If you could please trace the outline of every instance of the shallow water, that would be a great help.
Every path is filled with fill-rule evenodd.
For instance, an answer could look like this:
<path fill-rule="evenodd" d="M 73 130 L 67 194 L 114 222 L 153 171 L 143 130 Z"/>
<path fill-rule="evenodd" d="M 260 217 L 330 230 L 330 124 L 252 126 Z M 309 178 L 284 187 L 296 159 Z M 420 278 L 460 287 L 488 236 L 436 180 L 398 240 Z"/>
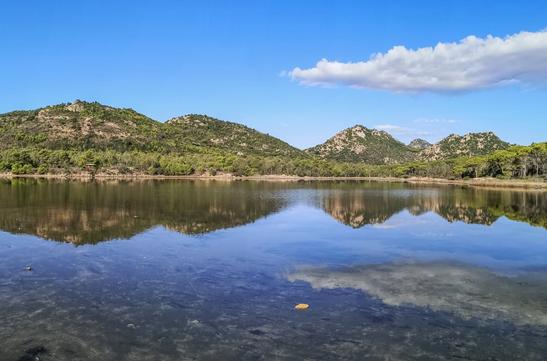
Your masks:
<path fill-rule="evenodd" d="M 547 348 L 547 193 L 454 187 L 352 182 L 301 182 L 297 183 L 194 181 L 79 182 L 16 180 L 0 181 L 0 360 L 191 360 L 546 360 Z M 307 311 L 292 310 L 296 303 L 311 304 Z"/>

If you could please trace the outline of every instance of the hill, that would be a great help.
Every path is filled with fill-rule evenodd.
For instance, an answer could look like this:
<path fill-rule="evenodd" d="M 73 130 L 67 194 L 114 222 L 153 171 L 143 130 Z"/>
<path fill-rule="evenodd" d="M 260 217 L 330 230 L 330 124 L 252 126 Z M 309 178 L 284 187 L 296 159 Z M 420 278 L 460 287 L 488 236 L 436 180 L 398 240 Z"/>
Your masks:
<path fill-rule="evenodd" d="M 361 162 L 369 164 L 391 164 L 400 163 L 416 159 L 417 152 L 394 138 L 387 132 L 379 130 L 367 128 L 361 125 L 356 125 L 338 133 L 326 141 L 326 142 L 305 150 L 309 153 L 320 157 L 326 159 L 344 162 Z"/>
<path fill-rule="evenodd" d="M 16 111 L 0 115 L 0 148 L 36 146 L 51 149 L 87 149 L 91 148 L 124 150 L 133 149 L 151 149 L 161 137 L 161 127 L 159 123 L 131 109 L 124 109 L 114 108 L 96 103 L 77 101 L 71 104 L 60 104 L 29 111 Z"/>
<path fill-rule="evenodd" d="M 480 133 L 469 133 L 462 136 L 452 134 L 433 145 L 422 150 L 419 155 L 420 159 L 429 161 L 434 160 L 471 156 L 486 155 L 491 153 L 497 150 L 501 150 L 509 148 L 510 144 L 500 139 L 492 132 L 482 132 Z"/>
<path fill-rule="evenodd" d="M 452 134 L 434 145 L 422 139 L 416 139 L 406 145 L 397 140 L 385 131 L 367 128 L 361 125 L 356 125 L 340 132 L 321 144 L 306 150 L 308 153 L 316 155 L 324 159 L 345 162 L 373 164 L 400 164 L 415 160 L 428 161 L 442 160 L 463 157 L 486 155 L 495 151 L 509 148 L 510 144 L 500 139 L 492 132 L 474 133 L 469 133 L 463 136 Z"/>
<path fill-rule="evenodd" d="M 419 138 L 412 140 L 408 145 L 408 147 L 420 150 L 425 149 L 431 146 L 432 144 L 425 140 L 420 138 Z"/>
<path fill-rule="evenodd" d="M 47 174 L 62 176 L 109 176 L 159 175 L 164 176 L 229 174 L 238 176 L 263 175 L 334 176 L 346 177 L 369 176 L 418 176 L 447 178 L 486 177 L 510 178 L 545 177 L 547 166 L 547 143 L 511 147 L 492 133 L 470 133 L 463 136 L 452 135 L 421 150 L 415 148 L 426 146 L 425 142 L 417 140 L 406 146 L 386 132 L 358 125 L 341 131 L 324 143 L 304 151 L 291 146 L 283 141 L 240 124 L 220 120 L 204 115 L 192 114 L 174 118 L 164 123 L 152 119 L 131 109 L 110 107 L 94 102 L 77 101 L 70 104 L 61 104 L 28 111 L 17 111 L 0 114 L 0 175 Z"/>
<path fill-rule="evenodd" d="M 34 147 L 49 149 L 57 149 L 134 151 L 178 153 L 199 153 L 215 151 L 240 155 L 267 155 L 304 156 L 303 152 L 278 139 L 240 124 L 218 120 L 204 115 L 190 115 L 174 118 L 165 123 L 154 120 L 131 109 L 116 108 L 93 102 L 76 101 L 71 104 L 60 104 L 29 111 L 16 111 L 0 115 L 0 149 Z"/>
<path fill-rule="evenodd" d="M 194 145 L 219 149 L 229 152 L 235 152 L 239 155 L 244 155 L 251 154 L 269 156 L 301 156 L 305 154 L 302 151 L 282 141 L 267 134 L 262 133 L 241 124 L 219 120 L 206 115 L 191 114 L 183 116 L 176 117 L 169 120 L 165 123 L 169 135 L 184 142 L 189 142 Z"/>

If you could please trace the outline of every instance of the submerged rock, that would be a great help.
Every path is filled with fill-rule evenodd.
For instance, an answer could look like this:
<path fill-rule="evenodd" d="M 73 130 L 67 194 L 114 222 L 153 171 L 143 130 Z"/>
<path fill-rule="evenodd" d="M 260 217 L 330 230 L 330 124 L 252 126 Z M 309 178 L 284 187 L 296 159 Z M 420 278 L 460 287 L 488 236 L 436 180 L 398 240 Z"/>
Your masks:
<path fill-rule="evenodd" d="M 45 347 L 40 345 L 41 346 L 36 346 L 28 349 L 26 350 L 24 355 L 19 358 L 18 361 L 39 361 L 40 359 L 40 355 L 48 352 L 46 348 Z"/>

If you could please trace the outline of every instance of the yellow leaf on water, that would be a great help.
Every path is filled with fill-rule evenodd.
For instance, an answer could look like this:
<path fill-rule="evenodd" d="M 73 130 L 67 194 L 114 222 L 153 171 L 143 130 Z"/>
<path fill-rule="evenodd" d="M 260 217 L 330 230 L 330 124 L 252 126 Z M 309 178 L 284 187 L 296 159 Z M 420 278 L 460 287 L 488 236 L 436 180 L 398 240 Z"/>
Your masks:
<path fill-rule="evenodd" d="M 309 304 L 301 303 L 296 305 L 295 305 L 294 309 L 297 310 L 305 310 L 309 308 Z"/>

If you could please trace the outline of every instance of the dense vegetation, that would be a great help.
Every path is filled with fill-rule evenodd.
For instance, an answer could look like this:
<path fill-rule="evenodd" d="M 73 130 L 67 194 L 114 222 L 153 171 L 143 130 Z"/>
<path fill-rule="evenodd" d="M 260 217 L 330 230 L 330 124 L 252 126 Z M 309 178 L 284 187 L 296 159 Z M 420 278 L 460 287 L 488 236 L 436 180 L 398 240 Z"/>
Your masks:
<path fill-rule="evenodd" d="M 506 144 L 490 133 L 460 137 L 452 136 L 435 145 L 445 153 L 450 148 L 460 155 L 462 144 L 476 144 L 474 151 L 485 155 L 446 158 L 446 154 L 439 160 L 427 161 L 415 156 L 419 151 L 415 149 L 406 154 L 408 147 L 394 139 L 387 133 L 358 126 L 346 130 L 332 145 L 331 150 L 339 148 L 340 160 L 326 159 L 312 153 L 299 150 L 278 139 L 239 124 L 222 121 L 202 115 L 191 115 L 175 118 L 165 123 L 158 122 L 130 109 L 118 109 L 99 104 L 78 101 L 71 104 L 62 104 L 31 111 L 19 111 L 0 115 L 0 172 L 17 174 L 72 174 L 79 173 L 173 175 L 194 175 L 227 173 L 244 176 L 277 174 L 305 176 L 393 176 L 400 177 L 421 176 L 447 178 L 497 177 L 502 178 L 546 177 L 547 142 L 492 151 L 498 147 L 506 148 Z M 357 137 L 359 142 L 366 138 L 368 152 L 388 164 L 369 164 L 361 162 L 350 162 L 344 144 L 353 144 Z M 404 163 L 391 161 L 399 156 Z M 364 143 L 353 149 L 359 151 Z"/>
<path fill-rule="evenodd" d="M 547 170 L 547 142 L 543 142 L 526 146 L 513 146 L 507 149 L 495 151 L 490 154 L 482 156 L 464 157 L 460 157 L 446 160 L 428 161 L 419 161 L 393 167 L 393 173 L 397 176 L 421 176 L 445 178 L 469 178 L 486 177 L 509 178 L 523 178 L 531 176 L 545 178 Z"/>
<path fill-rule="evenodd" d="M 401 177 L 418 176 L 444 178 L 465 178 L 486 177 L 509 178 L 546 177 L 547 165 L 547 143 L 541 143 L 528 146 L 515 146 L 505 150 L 498 151 L 486 156 L 466 157 L 428 162 L 422 161 L 399 165 L 371 165 L 335 162 L 309 157 L 255 156 L 239 156 L 235 154 L 209 151 L 209 152 L 183 154 L 135 151 L 99 150 L 57 150 L 34 148 L 7 149 L 0 151 L 0 171 L 18 174 L 45 173 L 64 174 L 75 173 L 84 171 L 117 174 L 182 175 L 218 174 L 220 172 L 238 175 L 258 175 L 279 174 L 305 176 L 392 176 Z"/>
<path fill-rule="evenodd" d="M 252 154 L 256 155 L 281 156 L 305 156 L 304 152 L 284 142 L 279 139 L 257 131 L 241 124 L 219 120 L 205 115 L 191 114 L 171 119 L 165 123 L 164 127 L 169 131 L 169 136 L 178 140 L 191 140 L 192 145 L 218 149 L 223 151 L 234 152 L 240 155 Z"/>

